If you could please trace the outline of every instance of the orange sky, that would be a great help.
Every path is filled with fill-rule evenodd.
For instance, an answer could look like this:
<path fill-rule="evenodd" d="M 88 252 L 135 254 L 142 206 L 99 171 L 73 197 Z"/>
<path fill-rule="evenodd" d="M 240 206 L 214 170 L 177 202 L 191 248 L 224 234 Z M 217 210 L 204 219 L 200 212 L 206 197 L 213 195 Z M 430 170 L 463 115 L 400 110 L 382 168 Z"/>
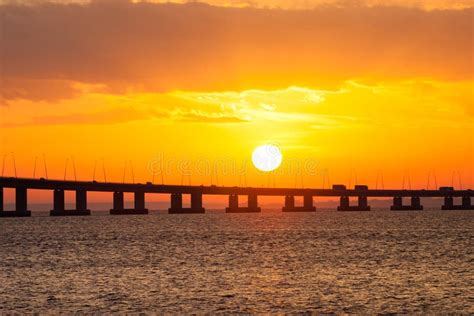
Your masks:
<path fill-rule="evenodd" d="M 256 146 L 267 143 L 278 144 L 284 155 L 283 167 L 274 175 L 277 186 L 295 186 L 295 170 L 305 170 L 304 187 L 321 187 L 324 173 L 329 173 L 331 183 L 348 183 L 351 171 L 355 171 L 359 182 L 374 186 L 377 173 L 383 169 L 385 187 L 401 187 L 404 172 L 409 172 L 413 187 L 426 188 L 428 172 L 436 170 L 438 185 L 451 185 L 453 171 L 460 174 L 463 187 L 474 187 L 473 6 L 470 1 L 366 1 L 356 6 L 338 1 L 208 1 L 212 4 L 185 4 L 135 3 L 102 0 L 77 4 L 3 4 L 0 8 L 2 18 L 1 61 L 0 151 L 5 157 L 5 175 L 14 175 L 11 152 L 15 154 L 18 176 L 32 177 L 35 157 L 39 157 L 36 176 L 44 176 L 42 154 L 46 156 L 49 178 L 63 178 L 66 158 L 74 156 L 79 179 L 91 179 L 97 160 L 97 180 L 102 180 L 101 159 L 105 160 L 108 181 L 122 181 L 125 161 L 133 161 L 135 182 L 152 181 L 151 171 L 165 164 L 164 182 L 181 183 L 183 173 L 192 174 L 192 184 L 211 184 L 214 172 L 218 174 L 219 184 L 238 185 L 240 172 Z M 269 178 L 247 164 L 247 185 L 266 186 Z M 71 167 L 66 176 L 73 179 Z"/>

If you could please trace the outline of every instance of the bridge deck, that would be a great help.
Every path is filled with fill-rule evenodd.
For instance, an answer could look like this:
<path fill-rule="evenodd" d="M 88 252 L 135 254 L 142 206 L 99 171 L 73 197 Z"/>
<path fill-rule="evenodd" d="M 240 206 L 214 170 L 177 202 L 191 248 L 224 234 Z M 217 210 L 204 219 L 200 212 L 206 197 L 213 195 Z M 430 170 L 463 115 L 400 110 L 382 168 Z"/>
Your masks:
<path fill-rule="evenodd" d="M 411 190 L 389 189 L 385 190 L 377 189 L 360 190 L 348 189 L 328 189 L 306 188 L 269 188 L 247 187 L 211 186 L 165 185 L 160 185 L 148 183 L 144 184 L 138 183 L 134 184 L 130 183 L 119 183 L 88 181 L 69 181 L 4 177 L 0 177 L 0 187 L 7 188 L 14 188 L 21 187 L 29 189 L 54 190 L 54 189 L 65 190 L 83 190 L 91 192 L 134 192 L 141 191 L 147 193 L 181 193 L 186 194 L 195 193 L 199 193 L 207 195 L 228 195 L 232 194 L 245 195 L 272 196 L 284 196 L 288 195 L 299 196 L 306 196 L 304 195 L 331 197 L 348 196 L 359 197 L 357 196 L 376 197 L 441 197 L 452 196 L 450 197 L 474 196 L 474 191 L 470 189 L 466 190 L 454 190 L 450 191 L 442 190 Z"/>

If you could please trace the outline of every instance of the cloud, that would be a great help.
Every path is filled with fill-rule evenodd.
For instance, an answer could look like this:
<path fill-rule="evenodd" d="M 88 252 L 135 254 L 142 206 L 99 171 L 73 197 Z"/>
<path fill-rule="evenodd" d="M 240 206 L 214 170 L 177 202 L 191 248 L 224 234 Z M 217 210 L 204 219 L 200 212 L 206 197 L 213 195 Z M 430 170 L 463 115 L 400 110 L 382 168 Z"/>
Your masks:
<path fill-rule="evenodd" d="M 59 99 L 66 99 L 78 97 L 84 93 L 94 91 L 99 92 L 105 88 L 105 86 L 98 84 L 95 85 L 76 82 L 70 80 L 52 79 L 29 79 L 7 78 L 0 81 L 2 89 L 1 94 L 1 98 L 5 100 L 18 100 L 22 99 L 38 101 L 55 101 Z M 7 101 L 4 103 L 8 105 Z"/>
<path fill-rule="evenodd" d="M 319 115 L 316 110 L 326 96 L 343 93 L 343 90 L 335 91 L 314 90 L 300 87 L 290 87 L 286 89 L 269 91 L 261 90 L 210 92 L 176 91 L 168 93 L 150 94 L 135 94 L 113 95 L 94 92 L 97 87 L 79 86 L 81 90 L 88 92 L 78 98 L 56 102 L 19 101 L 11 103 L 8 113 L 10 118 L 4 127 L 12 127 L 36 125 L 117 124 L 141 120 L 161 120 L 171 122 L 223 124 L 224 123 L 244 123 L 261 122 L 311 124 L 315 124 L 327 126 L 335 126 L 339 117 L 328 115 Z M 25 113 L 24 108 L 32 109 Z M 57 113 L 61 108 L 61 114 Z"/>
<path fill-rule="evenodd" d="M 218 6 L 244 8 L 242 7 L 263 8 L 300 9 L 311 9 L 323 6 L 352 7 L 359 6 L 367 7 L 380 6 L 396 6 L 420 8 L 428 10 L 441 9 L 458 9 L 469 8 L 474 6 L 471 0 L 357 0 L 356 2 L 352 0 L 231 0 L 201 0 L 200 2 Z M 5 3 L 37 4 L 43 2 L 68 4 L 72 3 L 81 4 L 91 3 L 91 0 L 0 0 L 0 4 Z M 161 3 L 187 3 L 198 2 L 194 0 L 129 0 L 129 2 L 140 3 L 138 2 Z M 103 1 L 120 1 L 118 0 L 100 0 Z"/>
<path fill-rule="evenodd" d="M 206 112 L 198 110 L 193 109 L 189 111 L 179 110 L 174 112 L 173 118 L 177 121 L 187 122 L 202 123 L 239 123 L 248 122 L 248 120 L 229 114 L 214 112 Z"/>
<path fill-rule="evenodd" d="M 26 121 L 18 121 L 6 123 L 3 127 L 7 128 L 12 127 L 47 125 L 66 125 L 89 124 L 95 125 L 100 124 L 117 124 L 135 121 L 138 120 L 145 120 L 155 117 L 148 113 L 136 110 L 130 107 L 128 108 L 118 108 L 88 113 L 82 113 L 78 112 L 74 113 L 55 115 L 41 115 L 33 117 Z"/>
<path fill-rule="evenodd" d="M 122 95 L 106 94 L 96 91 L 102 87 L 75 85 L 86 93 L 76 98 L 57 102 L 43 101 L 12 101 L 10 106 L 3 111 L 7 118 L 4 127 L 28 126 L 33 125 L 116 124 L 138 121 L 182 123 L 226 124 L 245 123 L 293 126 L 300 128 L 319 129 L 367 125 L 384 127 L 388 125 L 431 124 L 446 126 L 472 125 L 473 111 L 472 82 L 441 82 L 422 80 L 410 80 L 399 82 L 383 82 L 373 83 L 354 81 L 346 81 L 336 90 L 319 90 L 302 87 L 293 87 L 277 90 L 256 90 L 211 92 L 189 91 L 176 91 L 164 93 L 149 93 L 145 94 L 129 93 Z"/>
<path fill-rule="evenodd" d="M 108 93 L 141 92 L 161 92 L 177 90 L 208 91 L 258 89 L 273 89 L 290 86 L 331 87 L 343 80 L 360 77 L 389 78 L 427 77 L 448 80 L 458 80 L 472 78 L 473 63 L 472 59 L 473 39 L 472 17 L 474 9 L 425 11 L 406 7 L 354 7 L 350 8 L 326 6 L 304 11 L 215 7 L 203 4 L 173 4 L 129 3 L 125 1 L 96 1 L 83 5 L 72 4 L 4 5 L 0 7 L 2 19 L 1 58 L 2 93 L 4 98 L 50 99 L 74 96 L 76 92 L 67 82 L 78 82 L 103 85 Z M 40 88 L 51 82 L 62 83 L 47 89 Z M 21 85 L 25 80 L 36 84 Z"/>
<path fill-rule="evenodd" d="M 83 112 L 77 111 L 73 113 L 52 115 L 36 115 L 25 120 L 11 121 L 1 125 L 5 128 L 33 126 L 60 125 L 98 125 L 119 124 L 140 121 L 159 119 L 189 123 L 240 123 L 248 121 L 228 113 L 203 111 L 189 108 L 185 109 L 179 108 L 172 111 L 167 111 L 162 109 L 146 108 L 140 106 L 134 107 L 119 107 L 111 109 L 105 109 L 93 112 Z"/>

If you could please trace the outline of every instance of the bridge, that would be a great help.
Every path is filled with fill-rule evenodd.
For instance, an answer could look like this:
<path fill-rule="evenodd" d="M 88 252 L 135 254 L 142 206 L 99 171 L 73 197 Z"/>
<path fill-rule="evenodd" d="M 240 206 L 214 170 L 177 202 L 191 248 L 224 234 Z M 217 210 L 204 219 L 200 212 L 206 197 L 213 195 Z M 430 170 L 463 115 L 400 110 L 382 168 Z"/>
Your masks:
<path fill-rule="evenodd" d="M 28 207 L 28 190 L 53 190 L 53 208 L 50 213 L 51 216 L 91 215 L 87 205 L 87 192 L 109 192 L 113 194 L 113 207 L 109 213 L 113 215 L 148 214 L 148 210 L 145 206 L 145 194 L 170 194 L 170 204 L 169 213 L 177 214 L 194 213 L 204 213 L 203 200 L 203 195 L 223 195 L 228 196 L 230 202 L 225 212 L 232 213 L 244 213 L 261 212 L 258 202 L 258 196 L 285 196 L 285 205 L 281 208 L 283 212 L 315 212 L 314 197 L 339 197 L 340 201 L 337 211 L 371 211 L 368 202 L 368 197 L 382 197 L 393 198 L 393 204 L 390 209 L 394 211 L 409 210 L 422 210 L 421 197 L 435 197 L 442 198 L 444 202 L 442 206 L 442 210 L 474 210 L 474 206 L 471 201 L 474 194 L 474 190 L 456 190 L 451 187 L 441 187 L 436 190 L 400 190 L 370 189 L 365 185 L 356 185 L 352 190 L 343 185 L 333 185 L 331 189 L 301 188 L 266 188 L 250 187 L 171 185 L 159 185 L 148 182 L 144 184 L 138 183 L 119 183 L 88 181 L 67 181 L 43 179 L 34 179 L 10 177 L 0 177 L 0 217 L 16 217 L 31 216 L 31 212 Z M 4 188 L 11 188 L 15 190 L 15 210 L 4 210 Z M 75 209 L 65 209 L 65 191 L 75 191 Z M 134 207 L 128 209 L 124 207 L 124 193 L 134 193 Z M 183 195 L 191 195 L 191 205 L 187 208 L 183 207 Z M 239 196 L 247 196 L 247 207 L 239 206 Z M 303 205 L 295 206 L 295 197 L 303 197 Z M 351 196 L 357 200 L 355 205 L 350 204 Z M 454 198 L 461 198 L 461 204 L 454 203 Z M 409 204 L 403 204 L 403 198 L 408 198 Z"/>

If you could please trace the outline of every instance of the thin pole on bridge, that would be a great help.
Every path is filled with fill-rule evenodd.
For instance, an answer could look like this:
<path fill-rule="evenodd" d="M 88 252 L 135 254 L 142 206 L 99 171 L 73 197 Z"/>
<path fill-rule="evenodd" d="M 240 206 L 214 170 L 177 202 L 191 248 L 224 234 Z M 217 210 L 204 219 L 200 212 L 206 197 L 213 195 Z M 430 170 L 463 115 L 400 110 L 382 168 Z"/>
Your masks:
<path fill-rule="evenodd" d="M 407 168 L 404 172 L 402 185 L 402 189 L 405 189 L 405 182 L 409 183 L 408 184 L 408 187 L 410 191 L 411 189 L 411 181 L 409 173 L 409 171 Z"/>
<path fill-rule="evenodd" d="M 218 187 L 219 183 L 217 162 L 215 160 L 212 166 L 211 175 L 211 185 L 215 184 L 214 183 L 214 176 L 216 180 L 216 184 Z"/>
<path fill-rule="evenodd" d="M 44 152 L 43 154 L 43 159 L 44 167 L 45 175 L 46 179 L 48 179 L 48 175 L 46 162 L 46 158 Z"/>
<path fill-rule="evenodd" d="M 132 182 L 135 183 L 134 175 L 134 171 L 132 162 L 133 161 L 129 160 L 130 168 L 131 168 Z"/>
<path fill-rule="evenodd" d="M 247 161 L 245 160 L 242 164 L 239 171 L 239 186 L 247 186 L 247 179 L 246 175 L 247 169 Z"/>
<path fill-rule="evenodd" d="M 162 160 L 161 158 L 159 161 L 160 165 L 159 163 L 159 171 L 161 178 L 161 184 L 164 185 L 163 169 Z M 154 184 L 155 179 L 155 175 L 158 173 L 152 168 L 152 183 Z"/>
<path fill-rule="evenodd" d="M 71 156 L 73 168 L 74 178 L 77 183 L 77 176 L 76 169 L 75 160 L 74 156 Z"/>
<path fill-rule="evenodd" d="M 190 164 L 186 161 L 183 165 L 183 169 L 181 170 L 182 172 L 181 185 L 184 185 L 186 175 L 189 181 L 189 186 L 191 186 L 191 171 L 189 165 Z"/>
<path fill-rule="evenodd" d="M 35 179 L 36 169 L 38 157 L 36 155 L 35 157 L 34 165 L 33 174 L 33 179 Z"/>
<path fill-rule="evenodd" d="M 107 182 L 106 173 L 104 158 L 102 158 L 102 165 L 104 180 L 104 182 Z"/>
<path fill-rule="evenodd" d="M 329 176 L 329 172 L 327 168 L 322 171 L 322 188 L 325 189 L 326 181 L 329 189 L 331 186 L 330 178 Z"/>
<path fill-rule="evenodd" d="M 123 183 L 125 183 L 126 170 L 127 168 L 128 160 L 125 160 L 124 166 L 123 177 Z"/>
<path fill-rule="evenodd" d="M 14 170 L 15 178 L 17 178 L 17 173 L 16 162 L 14 152 L 11 152 L 13 162 Z"/>
<path fill-rule="evenodd" d="M 17 178 L 17 173 L 16 162 L 14 152 L 9 153 L 11 154 L 13 165 L 15 178 Z M 9 154 L 4 154 L 3 157 L 2 167 L 2 171 L 1 175 L 2 177 L 4 176 L 4 172 L 7 158 Z"/>
<path fill-rule="evenodd" d="M 271 186 L 273 182 L 273 187 L 276 187 L 276 184 L 274 172 L 272 172 L 268 174 L 267 179 L 267 186 L 270 187 L 271 187 Z"/>
<path fill-rule="evenodd" d="M 162 185 L 164 185 L 164 181 L 163 170 L 163 162 L 164 161 L 160 160 L 160 172 Z"/>
<path fill-rule="evenodd" d="M 434 180 L 434 189 L 437 189 L 438 187 L 437 178 L 435 169 L 430 169 L 428 175 L 427 185 L 426 187 L 427 191 L 430 187 L 431 182 L 431 178 L 435 179 Z"/>
<path fill-rule="evenodd" d="M 66 158 L 66 160 L 64 172 L 64 180 L 66 180 L 67 170 L 69 159 L 70 158 Z"/>
<path fill-rule="evenodd" d="M 295 175 L 295 188 L 298 188 L 298 175 L 301 181 L 301 188 L 304 188 L 303 173 L 300 166 L 298 165 L 297 171 Z"/>
<path fill-rule="evenodd" d="M 459 189 L 463 190 L 462 189 L 462 185 L 460 172 L 459 170 L 457 171 L 453 171 L 452 176 L 451 186 L 454 187 L 455 178 L 456 174 L 458 177 Z"/>
<path fill-rule="evenodd" d="M 3 154 L 2 170 L 2 174 L 1 174 L 3 178 L 4 174 L 5 165 L 7 154 Z"/>
<path fill-rule="evenodd" d="M 385 189 L 383 175 L 381 170 L 380 169 L 377 171 L 376 180 L 375 189 L 378 189 L 379 179 L 380 179 L 381 188 L 384 189 Z"/>
<path fill-rule="evenodd" d="M 352 184 L 352 175 L 354 174 L 355 186 L 358 182 L 356 169 L 354 168 L 353 167 L 350 171 L 349 183 L 348 188 L 350 188 Z"/>
<path fill-rule="evenodd" d="M 95 181 L 96 169 L 97 164 L 97 160 L 96 159 L 94 163 L 93 176 L 93 181 Z"/>

